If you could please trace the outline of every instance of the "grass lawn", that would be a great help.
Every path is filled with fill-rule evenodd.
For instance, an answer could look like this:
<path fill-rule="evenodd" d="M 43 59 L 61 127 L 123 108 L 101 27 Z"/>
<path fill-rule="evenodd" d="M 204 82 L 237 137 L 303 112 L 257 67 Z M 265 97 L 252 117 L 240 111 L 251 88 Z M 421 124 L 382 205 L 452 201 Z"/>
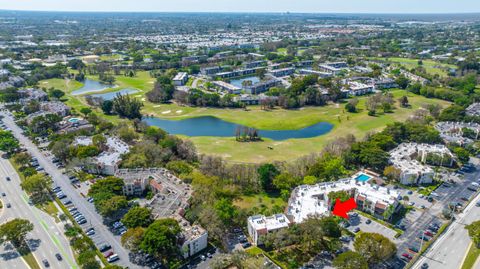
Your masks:
<path fill-rule="evenodd" d="M 277 51 L 277 53 L 283 55 L 287 55 L 287 48 L 278 48 Z"/>
<path fill-rule="evenodd" d="M 280 208 L 284 208 L 287 204 L 285 201 L 278 196 L 266 194 L 267 193 L 257 194 L 249 196 L 242 196 L 237 200 L 233 204 L 242 209 L 252 209 L 256 207 L 260 209 L 270 210 L 274 207 Z"/>
<path fill-rule="evenodd" d="M 45 204 L 37 206 L 40 208 L 38 209 L 40 209 L 48 214 L 54 218 L 55 218 L 55 220 L 58 224 L 60 221 L 60 219 L 58 217 L 59 210 L 58 209 L 53 202 L 54 201 L 50 201 Z"/>
<path fill-rule="evenodd" d="M 201 153 L 216 154 L 225 158 L 230 162 L 251 163 L 260 163 L 275 160 L 283 161 L 291 160 L 312 152 L 320 151 L 325 144 L 339 137 L 352 134 L 361 139 L 368 132 L 381 130 L 389 123 L 396 121 L 404 121 L 417 109 L 423 105 L 437 103 L 445 107 L 450 103 L 435 99 L 430 99 L 401 90 L 393 90 L 392 92 L 396 98 L 407 95 L 412 108 L 396 108 L 393 113 L 384 114 L 380 113 L 376 117 L 368 116 L 365 107 L 366 96 L 359 99 L 359 113 L 349 113 L 344 110 L 344 105 L 331 105 L 323 107 L 307 107 L 296 110 L 275 109 L 270 111 L 264 111 L 258 106 L 249 106 L 248 110 L 234 109 L 198 108 L 180 106 L 173 104 L 160 105 L 145 102 L 144 113 L 166 119 L 178 120 L 202 116 L 213 116 L 223 120 L 260 129 L 275 130 L 301 129 L 320 122 L 328 122 L 334 125 L 334 129 L 326 135 L 305 139 L 292 139 L 281 141 L 266 139 L 262 142 L 242 143 L 236 142 L 233 137 L 190 137 Z"/>
<path fill-rule="evenodd" d="M 439 62 L 433 61 L 435 60 L 422 59 L 423 65 L 423 66 L 429 74 L 433 75 L 437 74 L 441 76 L 447 76 L 447 72 L 445 69 L 453 68 L 457 68 L 457 66 L 449 64 L 444 64 Z M 418 63 L 419 59 L 403 58 L 397 57 L 393 57 L 391 58 L 374 58 L 372 59 L 396 63 L 402 65 L 408 69 L 410 69 L 415 68 L 419 66 Z"/>
<path fill-rule="evenodd" d="M 471 243 L 466 257 L 461 268 L 462 269 L 470 269 L 474 268 L 474 266 L 480 255 L 480 249 L 477 248 L 472 244 Z"/>
<path fill-rule="evenodd" d="M 345 111 L 344 104 L 334 104 L 322 107 L 306 107 L 295 110 L 275 109 L 267 111 L 262 110 L 260 106 L 249 106 L 247 110 L 239 109 L 222 109 L 181 106 L 174 104 L 155 104 L 145 101 L 144 94 L 153 88 L 154 78 L 151 78 L 148 72 L 138 72 L 136 77 L 117 76 L 115 84 L 119 87 L 112 89 L 108 89 L 103 92 L 113 91 L 125 88 L 132 88 L 141 91 L 133 96 L 141 98 L 144 103 L 143 114 L 155 116 L 164 119 L 180 120 L 190 118 L 204 116 L 213 116 L 234 123 L 265 130 L 290 130 L 301 129 L 322 122 L 328 122 L 334 125 L 333 131 L 325 135 L 306 139 L 292 139 L 281 141 L 266 139 L 262 142 L 242 143 L 235 141 L 232 129 L 232 137 L 190 137 L 200 153 L 206 153 L 221 156 L 230 162 L 247 163 L 261 163 L 275 160 L 282 161 L 292 160 L 309 153 L 321 151 L 323 146 L 336 138 L 351 134 L 360 139 L 368 132 L 381 130 L 387 124 L 396 121 L 404 121 L 412 114 L 414 110 L 426 104 L 437 103 L 447 107 L 448 102 L 435 99 L 430 99 L 401 90 L 391 90 L 396 99 L 407 94 L 412 108 L 396 108 L 393 113 L 384 114 L 379 112 L 376 117 L 368 116 L 365 107 L 366 97 L 359 97 L 359 113 L 349 113 Z M 66 91 L 67 104 L 77 111 L 87 106 L 84 98 L 80 96 L 71 96 L 70 92 L 81 87 L 82 83 L 66 81 L 54 79 L 39 82 L 41 84 L 52 86 Z M 104 116 L 108 120 L 116 123 L 122 120 L 115 116 Z M 99 116 L 104 114 L 97 109 Z M 90 79 L 97 79 L 93 75 Z"/>
<path fill-rule="evenodd" d="M 27 250 L 29 251 L 19 251 L 20 254 L 22 258 L 28 265 L 30 269 L 41 269 L 41 268 L 31 251 Z"/>

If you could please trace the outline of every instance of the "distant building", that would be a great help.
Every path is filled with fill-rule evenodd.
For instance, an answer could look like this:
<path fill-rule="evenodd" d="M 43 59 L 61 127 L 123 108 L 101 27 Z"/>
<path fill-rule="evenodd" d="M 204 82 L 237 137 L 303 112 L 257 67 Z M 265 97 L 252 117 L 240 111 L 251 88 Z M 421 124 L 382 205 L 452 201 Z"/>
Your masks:
<path fill-rule="evenodd" d="M 220 78 L 224 79 L 229 78 L 239 77 L 244 76 L 251 75 L 255 74 L 258 69 L 264 69 L 264 67 L 255 67 L 257 68 L 243 69 L 235 70 L 233 71 L 216 73 L 214 76 Z"/>
<path fill-rule="evenodd" d="M 201 74 L 208 76 L 211 76 L 222 71 L 223 69 L 223 68 L 219 66 L 215 66 L 213 67 L 209 67 L 201 68 Z"/>
<path fill-rule="evenodd" d="M 184 86 L 187 82 L 189 78 L 187 73 L 185 72 L 180 72 L 173 78 L 173 82 L 175 86 Z"/>
<path fill-rule="evenodd" d="M 390 78 L 384 78 L 380 79 L 374 79 L 373 82 L 374 90 L 378 90 L 395 88 L 398 87 L 398 86 L 394 80 Z"/>
<path fill-rule="evenodd" d="M 330 73 L 314 70 L 308 69 L 301 69 L 299 72 L 300 74 L 305 75 L 316 75 L 320 78 L 325 78 L 330 77 L 333 75 Z"/>
<path fill-rule="evenodd" d="M 263 93 L 269 90 L 270 88 L 278 86 L 282 84 L 281 80 L 274 78 L 272 78 L 266 81 L 256 83 L 245 87 L 245 92 L 251 94 L 258 94 Z"/>
<path fill-rule="evenodd" d="M 319 65 L 319 70 L 323 72 L 329 73 L 335 75 L 336 75 L 343 71 L 348 70 L 348 64 L 345 62 L 328 62 Z"/>
<path fill-rule="evenodd" d="M 348 93 L 351 95 L 355 96 L 359 96 L 371 93 L 373 92 L 373 86 L 371 85 L 369 85 L 355 81 L 352 81 L 348 82 Z"/>
<path fill-rule="evenodd" d="M 480 103 L 474 103 L 469 106 L 468 106 L 466 110 L 466 114 L 469 116 L 480 116 Z"/>
<path fill-rule="evenodd" d="M 261 215 L 257 215 L 249 217 L 247 221 L 248 225 L 248 232 L 252 240 L 254 245 L 260 245 L 263 243 L 260 239 L 262 235 L 266 235 L 270 232 L 276 231 L 282 229 L 287 228 L 292 224 L 285 214 L 277 214 L 272 216 L 268 217 Z"/>
<path fill-rule="evenodd" d="M 40 105 L 41 110 L 50 112 L 58 115 L 62 117 L 64 117 L 70 114 L 70 107 L 66 105 L 62 102 L 58 101 L 49 101 L 47 102 L 42 102 Z"/>
<path fill-rule="evenodd" d="M 415 143 L 402 143 L 396 148 L 390 151 L 390 163 L 401 172 L 400 177 L 400 183 L 406 185 L 425 184 L 429 184 L 433 182 L 435 172 L 428 164 L 451 167 L 454 162 L 454 156 L 446 146 L 442 145 L 419 144 Z"/>
<path fill-rule="evenodd" d="M 240 93 L 242 89 L 236 86 L 226 82 L 222 81 L 213 81 L 212 83 L 217 87 L 221 89 L 222 90 L 226 91 L 231 94 L 238 94 Z"/>
<path fill-rule="evenodd" d="M 454 122 L 439 122 L 434 126 L 440 133 L 440 135 L 445 142 L 450 143 L 455 143 L 461 145 L 466 145 L 470 144 L 479 139 L 480 135 L 480 124 L 476 123 Z M 464 135 L 464 129 L 468 129 L 474 132 L 475 136 L 474 138 L 466 137 Z"/>
<path fill-rule="evenodd" d="M 106 142 L 107 149 L 92 159 L 92 164 L 86 167 L 90 173 L 93 173 L 107 175 L 114 175 L 118 169 L 118 166 L 121 161 L 121 156 L 129 152 L 129 146 L 124 142 L 118 138 L 114 137 L 107 137 L 107 144 Z M 92 137 L 77 137 L 75 143 L 79 145 L 92 145 Z"/>
<path fill-rule="evenodd" d="M 428 84 L 430 82 L 429 80 L 422 77 L 414 74 L 410 72 L 403 70 L 401 70 L 401 74 L 403 75 L 411 81 L 418 83 L 419 83 L 424 86 Z"/>
<path fill-rule="evenodd" d="M 82 57 L 82 61 L 87 64 L 90 64 L 98 62 L 100 60 L 100 56 L 96 55 L 87 55 L 89 56 L 84 56 Z"/>
<path fill-rule="evenodd" d="M 266 64 L 266 61 L 262 60 L 257 61 L 249 62 L 245 63 L 245 67 L 248 69 L 249 68 L 253 68 L 260 67 Z"/>
<path fill-rule="evenodd" d="M 275 96 L 268 96 L 262 93 L 263 94 L 255 95 L 247 94 L 243 94 L 239 96 L 235 96 L 233 99 L 233 101 L 237 102 L 244 103 L 247 105 L 258 105 L 264 100 L 268 100 L 268 99 L 276 101 L 279 98 Z"/>
<path fill-rule="evenodd" d="M 22 104 L 26 104 L 30 102 L 31 101 L 37 101 L 39 102 L 48 100 L 48 95 L 43 90 L 31 88 L 27 88 L 29 89 L 18 90 L 19 96 L 20 94 L 20 98 L 19 102 Z"/>
<path fill-rule="evenodd" d="M 295 68 L 281 68 L 283 69 L 279 69 L 269 70 L 269 73 L 276 77 L 281 77 L 288 76 L 294 74 L 295 70 Z"/>

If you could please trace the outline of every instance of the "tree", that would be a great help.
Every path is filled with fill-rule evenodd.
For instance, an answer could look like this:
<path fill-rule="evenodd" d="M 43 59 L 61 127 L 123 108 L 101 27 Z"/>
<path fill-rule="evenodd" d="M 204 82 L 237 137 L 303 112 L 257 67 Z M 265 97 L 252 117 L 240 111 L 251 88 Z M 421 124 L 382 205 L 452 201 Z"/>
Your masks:
<path fill-rule="evenodd" d="M 341 202 L 344 202 L 348 200 L 352 197 L 347 191 L 337 191 L 335 192 L 329 192 L 328 195 L 327 195 L 330 202 L 330 208 L 333 209 L 338 198 Z"/>
<path fill-rule="evenodd" d="M 80 109 L 80 111 L 83 115 L 84 114 L 85 117 L 93 111 L 89 108 L 85 107 L 84 107 Z"/>
<path fill-rule="evenodd" d="M 113 101 L 111 100 L 106 100 L 102 102 L 101 108 L 104 113 L 104 114 L 109 115 L 112 113 L 113 107 Z"/>
<path fill-rule="evenodd" d="M 0 226 L 0 242 L 4 242 L 7 241 L 12 243 L 16 248 L 21 247 L 26 244 L 25 239 L 27 234 L 32 231 L 34 226 L 30 221 L 23 219 L 14 219 L 1 225 Z"/>
<path fill-rule="evenodd" d="M 97 202 L 96 198 L 95 201 L 95 205 L 100 214 L 105 217 L 115 217 L 119 212 L 119 211 L 128 207 L 128 202 L 125 196 L 113 196 L 108 198 L 102 199 L 101 200 Z"/>
<path fill-rule="evenodd" d="M 19 143 L 17 139 L 14 137 L 12 133 L 8 131 L 0 130 L 0 150 L 10 153 L 12 152 L 19 147 Z"/>
<path fill-rule="evenodd" d="M 469 159 L 470 161 L 470 156 L 469 152 L 465 149 L 461 147 L 455 147 L 453 150 L 453 151 L 456 155 L 459 158 L 457 159 L 463 163 L 468 163 Z"/>
<path fill-rule="evenodd" d="M 79 70 L 84 68 L 87 66 L 81 61 L 83 60 L 77 59 L 73 59 L 69 61 L 68 64 L 69 67 L 75 70 Z"/>
<path fill-rule="evenodd" d="M 398 86 L 402 89 L 406 89 L 407 88 L 409 84 L 409 80 L 404 75 L 400 75 L 395 81 Z"/>
<path fill-rule="evenodd" d="M 368 264 L 373 265 L 385 261 L 389 259 L 395 254 L 397 250 L 395 244 L 387 238 L 380 234 L 376 233 L 362 233 L 356 237 L 354 244 L 355 250 L 360 254 L 367 260 Z"/>
<path fill-rule="evenodd" d="M 352 113 L 357 112 L 357 108 L 358 102 L 359 102 L 357 98 L 353 98 L 352 100 L 351 98 L 345 106 L 345 108 L 348 112 Z"/>
<path fill-rule="evenodd" d="M 143 239 L 144 233 L 145 233 L 145 229 L 141 227 L 137 227 L 135 228 L 131 228 L 127 230 L 127 232 L 122 235 L 121 240 L 122 245 L 126 248 L 131 251 L 138 251 L 140 245 Z"/>
<path fill-rule="evenodd" d="M 50 178 L 42 174 L 37 174 L 27 177 L 21 182 L 21 186 L 27 193 L 31 194 L 32 200 L 36 203 L 42 203 L 50 200 L 49 190 L 51 189 L 51 182 L 52 182 Z"/>
<path fill-rule="evenodd" d="M 151 210 L 144 207 L 133 207 L 126 213 L 122 219 L 122 223 L 128 228 L 143 227 L 145 228 L 149 226 L 153 221 L 153 217 L 151 213 Z"/>
<path fill-rule="evenodd" d="M 260 166 L 257 170 L 257 172 L 259 176 L 260 182 L 264 191 L 270 191 L 274 188 L 273 183 L 273 179 L 280 174 L 280 173 L 277 168 L 272 164 L 268 163 Z"/>
<path fill-rule="evenodd" d="M 401 170 L 393 166 L 387 166 L 384 170 L 383 174 L 390 180 L 400 180 Z"/>
<path fill-rule="evenodd" d="M 368 264 L 364 257 L 360 254 L 356 252 L 351 251 L 347 251 L 337 256 L 333 261 L 333 266 L 338 269 L 369 269 Z"/>
<path fill-rule="evenodd" d="M 406 108 L 404 107 L 408 107 L 410 106 L 409 101 L 407 96 L 403 96 L 398 99 L 398 100 L 400 104 L 400 106 Z"/>
<path fill-rule="evenodd" d="M 176 256 L 173 254 L 178 253 L 177 240 L 178 234 L 182 231 L 177 221 L 173 219 L 162 219 L 155 221 L 146 229 L 141 243 L 140 244 L 140 249 L 146 252 L 159 258 L 164 259 L 170 258 Z"/>
<path fill-rule="evenodd" d="M 143 103 L 139 100 L 129 95 L 125 95 L 117 94 L 117 95 L 113 100 L 113 106 L 112 110 L 120 116 L 123 117 L 130 119 L 141 118 L 142 116 L 140 111 L 143 106 Z"/>
<path fill-rule="evenodd" d="M 225 225 L 233 221 L 232 220 L 238 215 L 238 212 L 236 208 L 232 203 L 232 201 L 225 198 L 223 198 L 214 203 L 214 208 L 218 216 L 222 221 Z"/>
<path fill-rule="evenodd" d="M 470 237 L 475 244 L 477 248 L 480 248 L 480 221 L 476 221 L 464 227 L 468 230 L 468 232 Z"/>
<path fill-rule="evenodd" d="M 55 98 L 55 99 L 59 99 L 65 95 L 66 94 L 62 91 L 58 89 L 51 89 L 49 92 L 49 96 Z"/>

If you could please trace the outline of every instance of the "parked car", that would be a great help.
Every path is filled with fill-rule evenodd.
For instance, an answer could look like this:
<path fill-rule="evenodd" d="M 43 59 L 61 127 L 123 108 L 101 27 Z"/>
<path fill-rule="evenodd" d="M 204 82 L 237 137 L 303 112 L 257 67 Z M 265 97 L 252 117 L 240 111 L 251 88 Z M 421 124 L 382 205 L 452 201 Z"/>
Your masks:
<path fill-rule="evenodd" d="M 426 263 L 423 263 L 421 267 L 421 269 L 428 269 L 429 267 L 430 266 Z"/>
<path fill-rule="evenodd" d="M 43 263 L 45 267 L 50 267 L 50 265 L 48 261 L 49 260 L 44 259 L 43 261 L 42 259 L 42 263 Z"/>
<path fill-rule="evenodd" d="M 367 219 L 366 222 L 366 224 L 370 224 L 372 221 L 369 219 Z"/>
<path fill-rule="evenodd" d="M 107 259 L 108 262 L 111 263 L 112 263 L 119 260 L 120 259 L 118 255 L 119 254 L 115 254 L 113 255 L 108 258 Z"/>
<path fill-rule="evenodd" d="M 11 181 L 11 178 L 7 176 L 6 179 L 7 181 Z"/>
<path fill-rule="evenodd" d="M 419 252 L 419 249 L 415 246 L 410 246 L 409 249 L 411 251 L 417 253 Z"/>
<path fill-rule="evenodd" d="M 410 260 L 411 259 L 413 258 L 411 255 L 407 253 L 403 253 L 402 256 Z"/>
<path fill-rule="evenodd" d="M 425 232 L 424 230 L 424 234 L 428 236 L 433 237 L 433 233 L 429 232 L 431 231 L 426 230 Z"/>
<path fill-rule="evenodd" d="M 104 257 L 107 258 L 108 258 L 114 254 L 112 251 L 108 251 L 110 252 L 104 253 Z"/>
<path fill-rule="evenodd" d="M 58 253 L 54 255 L 56 256 L 54 257 L 56 257 L 58 261 L 62 261 L 63 260 L 62 256 Z"/>
<path fill-rule="evenodd" d="M 354 230 L 354 233 L 358 233 L 360 230 L 359 226 L 358 228 L 357 226 Z"/>
<path fill-rule="evenodd" d="M 251 243 L 249 242 L 245 242 L 247 243 L 243 243 L 242 246 L 244 249 L 251 247 Z"/>
<path fill-rule="evenodd" d="M 111 246 L 107 244 L 103 244 L 105 245 L 100 246 L 100 249 L 99 247 L 100 252 L 104 252 L 112 248 L 111 247 Z"/>

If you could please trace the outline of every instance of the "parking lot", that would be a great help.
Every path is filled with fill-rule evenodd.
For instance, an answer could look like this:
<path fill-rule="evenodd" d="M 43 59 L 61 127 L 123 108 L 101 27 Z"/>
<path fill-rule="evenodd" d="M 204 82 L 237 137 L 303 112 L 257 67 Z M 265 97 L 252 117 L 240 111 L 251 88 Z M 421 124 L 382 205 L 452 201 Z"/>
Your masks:
<path fill-rule="evenodd" d="M 353 213 L 355 214 L 351 214 L 349 219 L 350 225 L 347 229 L 355 234 L 355 229 L 358 228 L 363 232 L 373 233 L 377 233 L 381 234 L 386 237 L 395 242 L 396 241 L 395 236 L 397 232 L 394 230 L 384 225 L 377 222 L 357 213 Z"/>

